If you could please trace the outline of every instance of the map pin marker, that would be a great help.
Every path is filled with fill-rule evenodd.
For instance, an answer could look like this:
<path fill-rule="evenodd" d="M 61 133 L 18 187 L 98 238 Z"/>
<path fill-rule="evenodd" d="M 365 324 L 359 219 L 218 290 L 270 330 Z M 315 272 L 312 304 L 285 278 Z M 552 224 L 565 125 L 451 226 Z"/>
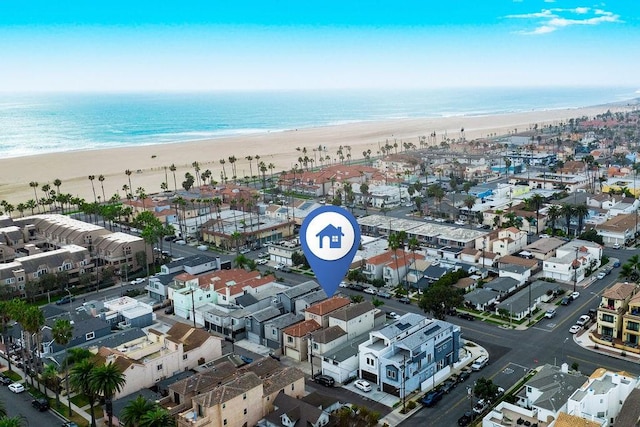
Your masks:
<path fill-rule="evenodd" d="M 325 291 L 329 298 L 333 295 L 347 272 L 360 245 L 360 230 L 356 219 L 350 212 L 343 208 L 331 205 L 321 207 L 313 211 L 303 220 L 300 231 L 301 246 L 308 262 L 314 272 L 319 283 Z"/>

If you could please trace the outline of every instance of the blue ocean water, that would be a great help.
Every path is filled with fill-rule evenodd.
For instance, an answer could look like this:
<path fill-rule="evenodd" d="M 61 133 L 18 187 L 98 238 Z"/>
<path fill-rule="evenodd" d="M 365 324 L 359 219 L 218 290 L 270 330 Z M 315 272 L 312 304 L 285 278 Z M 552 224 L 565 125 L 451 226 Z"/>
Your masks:
<path fill-rule="evenodd" d="M 1 94 L 0 99 L 0 157 L 6 158 L 54 152 L 185 141 L 354 122 L 407 118 L 494 114 L 527 111 L 582 107 L 634 99 L 640 95 L 636 88 L 583 88 L 502 88 L 381 91 L 313 91 L 169 93 L 99 93 Z"/>

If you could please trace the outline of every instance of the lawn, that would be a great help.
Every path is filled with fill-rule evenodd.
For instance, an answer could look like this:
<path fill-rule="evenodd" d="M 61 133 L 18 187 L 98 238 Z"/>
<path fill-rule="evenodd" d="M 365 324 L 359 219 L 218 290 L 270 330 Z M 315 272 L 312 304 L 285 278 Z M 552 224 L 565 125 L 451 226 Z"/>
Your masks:
<path fill-rule="evenodd" d="M 76 394 L 78 395 L 72 397 L 71 400 L 75 405 L 81 408 L 82 408 L 90 403 L 87 397 L 83 394 Z"/>

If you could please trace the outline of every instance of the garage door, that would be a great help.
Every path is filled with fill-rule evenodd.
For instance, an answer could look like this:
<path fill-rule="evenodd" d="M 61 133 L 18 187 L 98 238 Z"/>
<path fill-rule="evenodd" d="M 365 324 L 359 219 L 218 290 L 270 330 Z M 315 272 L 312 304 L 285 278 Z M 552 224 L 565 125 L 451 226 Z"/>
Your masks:
<path fill-rule="evenodd" d="M 285 347 L 285 355 L 294 359 L 300 361 L 300 355 L 299 351 L 289 347 Z"/>

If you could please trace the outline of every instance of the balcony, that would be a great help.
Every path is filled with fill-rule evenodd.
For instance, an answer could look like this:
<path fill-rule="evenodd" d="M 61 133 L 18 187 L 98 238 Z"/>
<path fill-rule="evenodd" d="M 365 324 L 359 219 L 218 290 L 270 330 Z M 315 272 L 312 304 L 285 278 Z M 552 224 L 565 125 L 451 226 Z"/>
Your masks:
<path fill-rule="evenodd" d="M 488 416 L 489 418 L 489 422 L 495 427 L 501 426 L 510 427 L 516 427 L 520 426 L 525 427 L 548 427 L 551 422 L 538 420 L 535 416 L 536 415 L 535 411 L 531 411 L 524 409 L 522 412 L 511 409 L 505 406 L 503 406 L 501 410 L 496 409 L 492 410 Z M 525 412 L 532 413 L 528 416 Z"/>
<path fill-rule="evenodd" d="M 187 411 L 180 414 L 177 419 L 179 427 L 198 427 L 202 426 L 209 425 L 210 421 L 207 416 L 198 417 L 195 410 L 192 409 Z"/>

